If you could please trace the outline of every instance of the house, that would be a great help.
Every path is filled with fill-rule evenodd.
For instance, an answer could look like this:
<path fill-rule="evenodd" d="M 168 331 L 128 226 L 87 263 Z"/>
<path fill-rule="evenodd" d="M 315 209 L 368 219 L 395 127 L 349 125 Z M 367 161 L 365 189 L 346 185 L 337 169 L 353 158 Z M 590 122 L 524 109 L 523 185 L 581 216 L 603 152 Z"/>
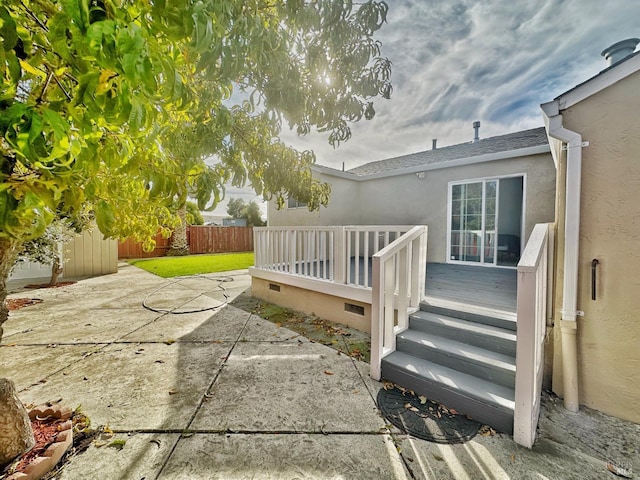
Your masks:
<path fill-rule="evenodd" d="M 251 269 L 253 294 L 263 299 L 316 314 L 372 332 L 371 377 L 396 382 L 513 435 L 515 441 L 530 448 L 535 440 L 542 380 L 563 398 L 568 409 L 576 411 L 581 403 L 634 422 L 640 421 L 640 394 L 637 314 L 640 258 L 636 248 L 640 234 L 638 203 L 640 132 L 640 53 L 630 55 L 638 41 L 621 42 L 602 53 L 613 61 L 604 71 L 542 106 L 545 127 L 456 145 L 370 163 L 346 172 L 316 166 L 315 177 L 332 184 L 332 204 L 311 214 L 305 208 L 269 209 L 269 227 L 256 230 L 256 266 Z"/>
<path fill-rule="evenodd" d="M 539 407 L 539 394 L 544 366 L 542 353 L 537 355 L 537 397 L 529 391 L 526 408 L 516 412 L 516 354 L 518 339 L 526 339 L 532 352 L 541 351 L 546 330 L 544 309 L 517 313 L 516 266 L 525 252 L 526 239 L 530 238 L 538 225 L 544 226 L 529 275 L 547 278 L 539 259 L 546 259 L 547 223 L 554 221 L 556 171 L 544 127 L 479 140 L 476 122 L 476 138 L 470 142 L 374 162 L 343 172 L 324 167 L 314 167 L 315 177 L 332 185 L 330 206 L 314 213 L 292 201 L 281 212 L 269 205 L 269 227 L 255 230 L 256 264 L 251 270 L 253 295 L 271 302 L 317 315 L 372 333 L 371 376 L 403 385 L 510 434 L 516 424 L 529 425 L 518 436 L 523 444 L 531 444 L 535 433 L 531 411 Z M 527 298 L 547 298 L 534 284 Z M 517 315 L 529 318 L 518 323 L 522 335 L 515 333 Z M 537 327 L 538 334 L 526 332 L 525 323 Z M 534 370 L 532 364 L 520 370 Z"/>
<path fill-rule="evenodd" d="M 611 46 L 601 53 L 609 62 L 609 66 L 597 75 L 541 106 L 557 171 L 557 253 L 554 280 L 553 390 L 563 397 L 567 408 L 575 412 L 581 404 L 627 420 L 640 423 L 640 277 L 640 117 L 640 52 L 632 53 L 640 39 L 629 39 Z"/>
<path fill-rule="evenodd" d="M 327 207 L 311 213 L 305 207 L 277 209 L 274 201 L 268 204 L 269 226 L 354 225 L 429 225 L 428 261 L 443 263 L 448 261 L 501 266 L 516 266 L 525 241 L 536 223 L 553 221 L 554 210 L 555 171 L 544 128 L 540 128 L 498 136 L 369 163 L 345 172 L 321 166 L 314 167 L 315 177 L 332 185 L 331 201 Z"/>

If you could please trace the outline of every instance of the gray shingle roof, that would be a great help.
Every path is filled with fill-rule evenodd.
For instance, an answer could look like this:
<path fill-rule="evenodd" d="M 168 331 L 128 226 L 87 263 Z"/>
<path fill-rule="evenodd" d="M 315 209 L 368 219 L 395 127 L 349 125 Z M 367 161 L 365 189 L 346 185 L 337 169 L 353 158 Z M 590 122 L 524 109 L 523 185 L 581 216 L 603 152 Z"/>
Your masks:
<path fill-rule="evenodd" d="M 349 170 L 347 172 L 360 176 L 370 175 L 378 173 L 404 169 L 419 166 L 445 162 L 460 159 L 532 147 L 547 145 L 548 142 L 544 126 L 533 129 L 482 139 L 475 143 L 471 142 L 449 146 L 388 159 L 371 162 Z"/>

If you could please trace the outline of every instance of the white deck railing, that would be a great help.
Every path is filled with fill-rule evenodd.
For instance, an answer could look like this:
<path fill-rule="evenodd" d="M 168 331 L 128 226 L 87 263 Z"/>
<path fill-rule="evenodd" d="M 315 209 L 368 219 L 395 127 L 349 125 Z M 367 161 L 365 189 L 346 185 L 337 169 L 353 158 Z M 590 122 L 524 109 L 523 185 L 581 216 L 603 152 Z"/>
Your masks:
<path fill-rule="evenodd" d="M 518 264 L 516 370 L 514 425 L 514 440 L 519 444 L 529 448 L 533 445 L 539 416 L 544 359 L 544 343 L 546 331 L 547 290 L 550 224 L 536 224 Z"/>
<path fill-rule="evenodd" d="M 371 353 L 370 374 L 373 379 L 381 380 L 381 359 L 395 350 L 397 334 L 408 328 L 408 319 L 411 312 L 418 309 L 424 296 L 425 288 L 427 248 L 427 226 L 417 226 L 381 250 L 373 255 L 372 294 Z"/>
<path fill-rule="evenodd" d="M 370 267 L 373 255 L 410 230 L 412 226 L 340 226 L 306 227 L 264 227 L 254 228 L 255 268 L 280 272 L 339 283 L 371 288 Z"/>

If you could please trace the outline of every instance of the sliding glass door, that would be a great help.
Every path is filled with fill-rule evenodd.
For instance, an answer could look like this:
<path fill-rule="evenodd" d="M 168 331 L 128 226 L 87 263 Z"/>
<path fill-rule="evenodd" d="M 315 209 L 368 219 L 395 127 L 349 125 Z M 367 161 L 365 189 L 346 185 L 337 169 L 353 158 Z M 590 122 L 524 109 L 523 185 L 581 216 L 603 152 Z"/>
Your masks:
<path fill-rule="evenodd" d="M 451 183 L 449 190 L 448 258 L 450 262 L 458 262 L 515 267 L 520 259 L 524 204 L 524 175 L 508 177 L 483 179 Z"/>
<path fill-rule="evenodd" d="M 499 183 L 498 179 L 492 179 L 466 183 L 454 184 L 450 185 L 450 249 L 450 260 L 486 264 L 495 264 L 497 252 L 496 232 Z"/>

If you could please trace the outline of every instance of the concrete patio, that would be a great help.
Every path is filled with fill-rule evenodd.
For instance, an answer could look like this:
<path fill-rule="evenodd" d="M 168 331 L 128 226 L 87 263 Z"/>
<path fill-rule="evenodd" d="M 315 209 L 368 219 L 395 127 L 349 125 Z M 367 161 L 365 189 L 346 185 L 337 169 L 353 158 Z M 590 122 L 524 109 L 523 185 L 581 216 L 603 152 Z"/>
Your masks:
<path fill-rule="evenodd" d="M 368 366 L 234 306 L 233 299 L 250 288 L 250 278 L 245 270 L 178 280 L 163 279 L 123 263 L 118 274 L 82 280 L 62 288 L 18 291 L 10 296 L 40 298 L 44 302 L 12 312 L 0 348 L 0 375 L 13 379 L 24 404 L 61 400 L 67 407 L 81 407 L 94 426 L 107 425 L 126 443 L 122 449 L 92 446 L 82 454 L 70 457 L 58 477 L 62 479 L 457 479 L 593 479 L 620 478 L 607 471 L 606 462 L 611 460 L 640 473 L 640 426 L 584 409 L 577 415 L 568 414 L 557 399 L 545 396 L 537 443 L 531 451 L 518 446 L 507 435 L 480 436 L 462 445 L 441 445 L 419 440 L 389 428 L 374 400 L 382 385 L 368 378 Z M 166 313 L 162 310 L 193 313 Z"/>

